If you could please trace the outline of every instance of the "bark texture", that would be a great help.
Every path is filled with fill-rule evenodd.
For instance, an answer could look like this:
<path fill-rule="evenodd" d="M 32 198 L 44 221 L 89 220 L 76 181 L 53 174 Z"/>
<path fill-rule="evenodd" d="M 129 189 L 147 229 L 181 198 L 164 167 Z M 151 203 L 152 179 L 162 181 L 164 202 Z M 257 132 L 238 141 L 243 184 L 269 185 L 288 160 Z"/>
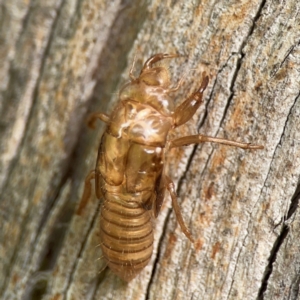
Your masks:
<path fill-rule="evenodd" d="M 7 299 L 213 299 L 299 299 L 300 269 L 299 233 L 300 229 L 299 201 L 300 189 L 300 2 L 296 0 L 195 1 L 63 0 L 0 1 L 0 268 L 0 299 Z M 137 57 L 136 71 L 145 59 L 158 52 L 179 53 L 187 56 L 169 62 L 174 84 L 184 75 L 186 83 L 174 97 L 177 104 L 199 85 L 204 70 L 211 78 L 202 107 L 194 119 L 175 133 L 179 136 L 198 133 L 265 145 L 265 150 L 250 151 L 214 144 L 206 144 L 173 150 L 170 154 L 168 171 L 175 183 L 184 219 L 196 240 L 193 246 L 182 233 L 167 198 L 158 219 L 152 224 L 155 228 L 155 249 L 150 263 L 138 277 L 127 285 L 107 269 L 101 272 L 104 266 L 99 247 L 98 202 L 94 195 L 81 216 L 74 214 L 82 193 L 85 176 L 94 168 L 99 140 L 105 126 L 99 122 L 95 131 L 87 129 L 84 120 L 90 111 L 109 112 L 116 101 L 118 89 L 128 78 L 128 72 L 135 53 Z"/>

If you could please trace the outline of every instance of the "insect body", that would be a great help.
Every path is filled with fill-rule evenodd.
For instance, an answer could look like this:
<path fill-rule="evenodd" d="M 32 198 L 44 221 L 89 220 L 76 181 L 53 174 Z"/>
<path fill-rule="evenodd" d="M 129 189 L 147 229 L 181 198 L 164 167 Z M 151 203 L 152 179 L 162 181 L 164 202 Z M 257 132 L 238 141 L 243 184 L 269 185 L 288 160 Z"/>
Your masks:
<path fill-rule="evenodd" d="M 153 248 L 153 235 L 151 217 L 157 217 L 164 199 L 165 190 L 169 191 L 176 216 L 182 230 L 189 240 L 193 242 L 192 236 L 183 221 L 177 200 L 174 185 L 170 178 L 165 174 L 163 166 L 168 149 L 195 143 L 208 142 L 213 142 L 235 146 L 247 149 L 262 149 L 262 146 L 199 135 L 188 136 L 171 140 L 167 140 L 169 131 L 187 122 L 194 114 L 201 104 L 203 93 L 210 79 L 204 74 L 199 88 L 176 108 L 170 94 L 180 88 L 181 80 L 175 88 L 170 88 L 170 81 L 168 71 L 165 67 L 153 65 L 163 59 L 177 57 L 177 55 L 157 54 L 148 59 L 145 63 L 138 78 L 133 77 L 131 68 L 130 75 L 131 81 L 122 88 L 119 95 L 119 102 L 110 116 L 100 113 L 93 114 L 91 118 L 91 124 L 98 118 L 108 124 L 100 144 L 96 167 L 87 177 L 85 183 L 85 189 L 79 209 L 83 207 L 90 197 L 91 189 L 91 180 L 95 179 L 95 188 L 97 199 L 103 199 L 100 216 L 100 227 L 101 246 L 104 257 L 110 269 L 125 281 L 130 281 L 147 265 L 151 257 Z"/>

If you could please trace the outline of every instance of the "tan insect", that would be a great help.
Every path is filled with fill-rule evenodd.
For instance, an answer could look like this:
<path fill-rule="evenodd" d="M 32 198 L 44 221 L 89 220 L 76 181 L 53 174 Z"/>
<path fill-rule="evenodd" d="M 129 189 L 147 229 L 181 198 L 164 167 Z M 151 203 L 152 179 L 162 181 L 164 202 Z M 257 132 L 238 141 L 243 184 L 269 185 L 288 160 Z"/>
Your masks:
<path fill-rule="evenodd" d="M 194 135 L 173 139 L 168 139 L 168 135 L 171 130 L 185 123 L 192 118 L 202 101 L 203 93 L 210 81 L 204 72 L 199 88 L 182 102 L 179 106 L 175 107 L 171 94 L 181 86 L 182 80 L 175 87 L 171 88 L 168 69 L 161 66 L 154 66 L 155 63 L 164 59 L 178 57 L 178 55 L 160 54 L 152 55 L 145 63 L 138 78 L 134 78 L 133 73 L 134 63 L 130 71 L 130 82 L 121 89 L 119 95 L 119 101 L 110 116 L 102 113 L 96 113 L 91 116 L 90 124 L 94 123 L 97 118 L 103 121 L 108 125 L 101 139 L 96 166 L 87 177 L 79 211 L 86 205 L 91 193 L 91 180 L 95 179 L 95 191 L 98 199 L 103 199 L 100 215 L 100 227 L 101 248 L 105 259 L 110 269 L 125 281 L 129 281 L 136 277 L 148 263 L 151 257 L 153 248 L 153 232 L 151 220 L 152 216 L 157 217 L 161 208 L 166 190 L 170 193 L 175 214 L 183 232 L 190 241 L 194 242 L 190 232 L 184 223 L 176 197 L 174 184 L 164 171 L 164 162 L 169 149 L 196 143 L 211 142 L 235 146 L 246 149 L 262 149 L 262 146 L 199 135 Z"/>

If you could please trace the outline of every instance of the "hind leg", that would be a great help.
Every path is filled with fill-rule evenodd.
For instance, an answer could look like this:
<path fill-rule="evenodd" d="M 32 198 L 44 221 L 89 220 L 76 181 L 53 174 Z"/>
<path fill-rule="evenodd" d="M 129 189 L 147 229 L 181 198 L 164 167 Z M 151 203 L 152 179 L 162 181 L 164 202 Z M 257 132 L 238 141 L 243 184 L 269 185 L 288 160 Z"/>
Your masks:
<path fill-rule="evenodd" d="M 193 239 L 192 235 L 189 230 L 186 226 L 183 220 L 178 202 L 177 203 L 177 198 L 175 190 L 175 186 L 171 179 L 167 176 L 165 176 L 165 179 L 166 187 L 169 192 L 171 196 L 172 202 L 172 206 L 174 210 L 176 217 L 177 220 L 181 228 L 181 229 L 188 239 L 193 243 L 194 243 L 194 239 Z"/>
<path fill-rule="evenodd" d="M 91 196 L 92 186 L 91 181 L 95 179 L 95 170 L 92 170 L 86 177 L 84 187 L 84 191 L 78 207 L 76 213 L 76 214 L 81 215 Z"/>

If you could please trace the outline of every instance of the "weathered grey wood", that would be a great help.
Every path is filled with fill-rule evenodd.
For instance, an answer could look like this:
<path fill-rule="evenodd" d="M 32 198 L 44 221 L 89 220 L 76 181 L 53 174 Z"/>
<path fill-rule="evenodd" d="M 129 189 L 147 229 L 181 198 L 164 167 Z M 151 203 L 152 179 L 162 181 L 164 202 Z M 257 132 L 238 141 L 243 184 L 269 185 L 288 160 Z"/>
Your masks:
<path fill-rule="evenodd" d="M 193 1 L 147 1 L 56 0 L 28 2 L 16 1 L 1 1 L 0 24 L 0 187 L 1 191 L 0 214 L 0 299 L 299 299 L 299 220 L 300 136 L 299 130 L 300 108 L 300 5 L 297 0 L 277 1 L 209 1 L 200 3 Z M 188 56 L 169 62 L 175 84 L 184 73 L 185 84 L 175 97 L 176 104 L 198 86 L 203 70 L 210 75 L 210 81 L 202 108 L 192 121 L 174 133 L 179 136 L 197 133 L 265 145 L 265 150 L 248 151 L 226 146 L 207 144 L 171 150 L 168 171 L 176 184 L 183 216 L 196 241 L 193 246 L 186 238 L 177 224 L 168 199 L 155 223 L 155 249 L 151 262 L 140 275 L 129 284 L 124 283 L 108 270 L 98 273 L 105 266 L 98 245 L 98 217 L 99 201 L 93 197 L 81 215 L 76 214 L 76 206 L 82 194 L 84 178 L 95 163 L 99 139 L 104 126 L 99 122 L 96 132 L 87 129 L 83 122 L 87 111 L 101 110 L 108 113 L 117 98 L 117 91 L 128 78 L 128 70 L 135 54 L 137 58 L 136 73 L 146 58 L 157 52 L 180 53 Z"/>

